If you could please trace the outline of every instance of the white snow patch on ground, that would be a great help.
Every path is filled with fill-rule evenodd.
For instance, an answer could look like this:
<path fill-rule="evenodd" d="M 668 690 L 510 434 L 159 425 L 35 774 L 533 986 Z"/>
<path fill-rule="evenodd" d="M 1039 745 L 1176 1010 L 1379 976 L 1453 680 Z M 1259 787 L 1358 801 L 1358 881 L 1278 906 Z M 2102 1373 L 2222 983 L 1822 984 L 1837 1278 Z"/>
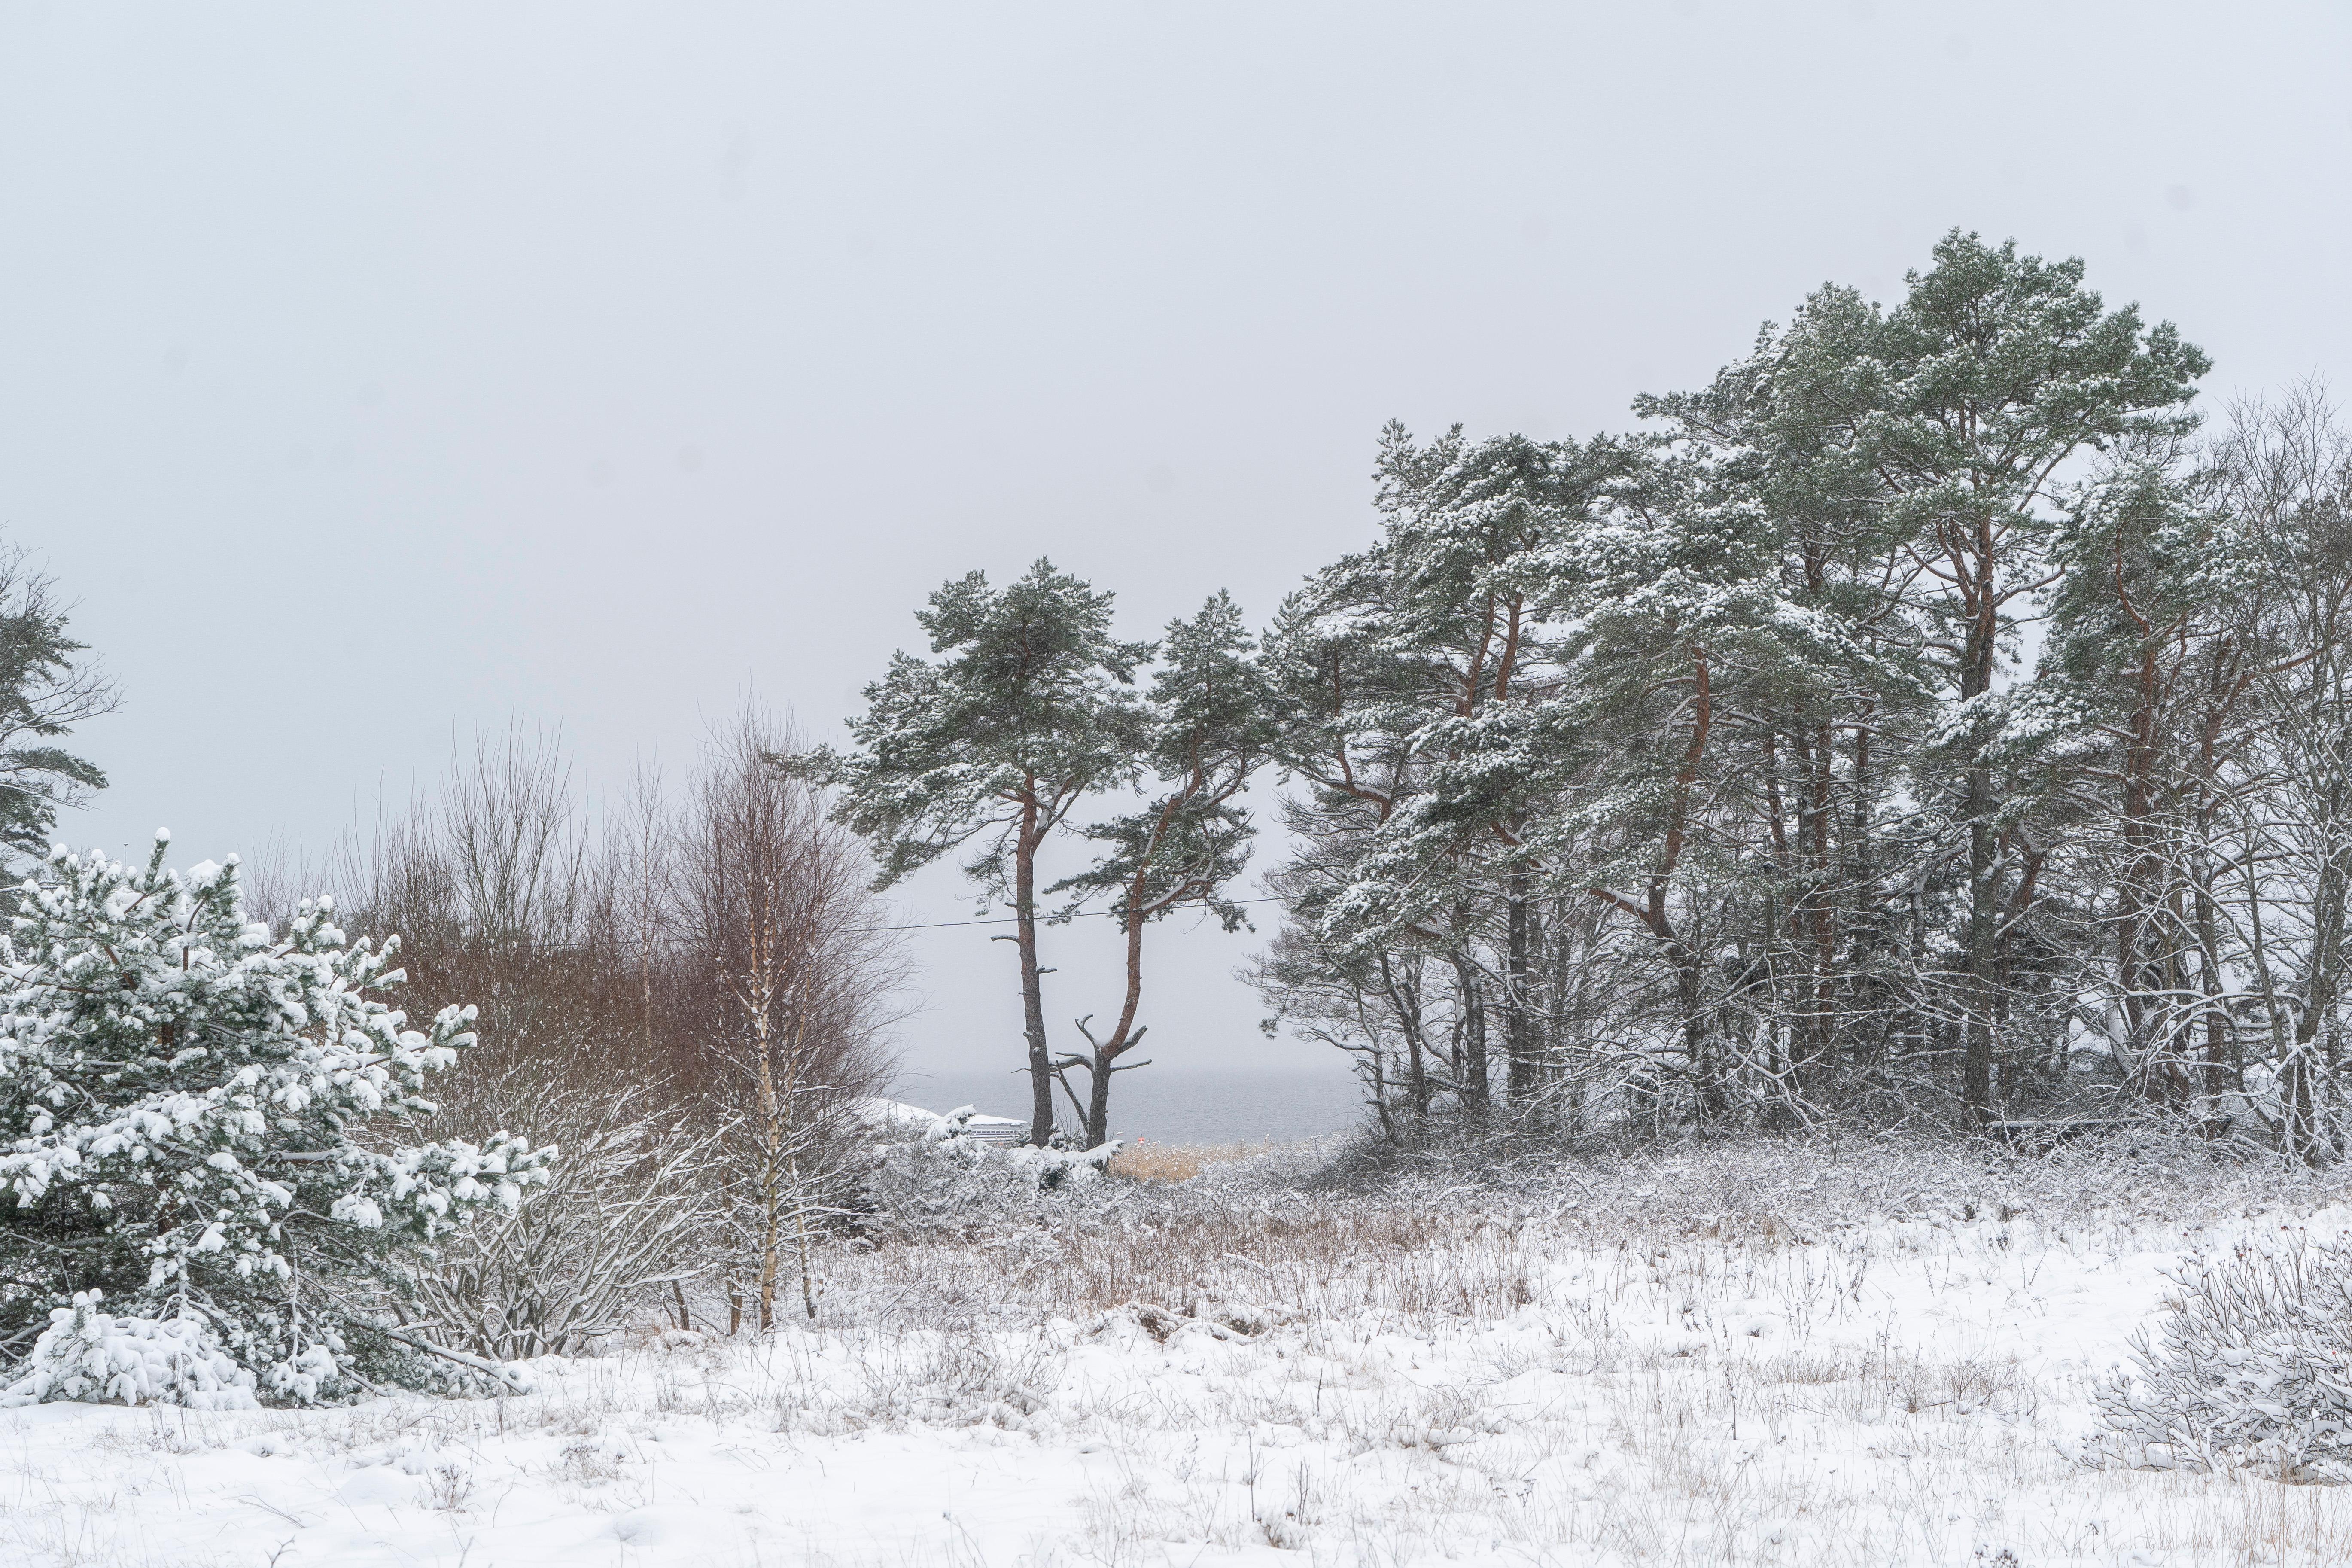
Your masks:
<path fill-rule="evenodd" d="M 0 1413 L 0 1563 L 50 1565 L 958 1565 L 1493 1563 L 1579 1564 L 2332 1564 L 2352 1562 L 2352 1493 L 2244 1478 L 2085 1469 L 2067 1454 L 2091 1426 L 2090 1389 L 2155 1313 L 2183 1250 L 2280 1231 L 2277 1215 L 2210 1227 L 2042 1229 L 2033 1222 L 1879 1223 L 1814 1241 L 1769 1235 L 1603 1246 L 1532 1223 L 1460 1226 L 1416 1252 L 1338 1258 L 1268 1313 L 1238 1294 L 1280 1268 L 1238 1262 L 1214 1282 L 1226 1297 L 1013 1325 L 796 1327 L 757 1343 L 650 1343 L 601 1359 L 536 1363 L 540 1392 L 494 1404 L 399 1398 L 299 1414 L 50 1405 Z M 2284 1222 L 2334 1235 L 2352 1210 Z"/>

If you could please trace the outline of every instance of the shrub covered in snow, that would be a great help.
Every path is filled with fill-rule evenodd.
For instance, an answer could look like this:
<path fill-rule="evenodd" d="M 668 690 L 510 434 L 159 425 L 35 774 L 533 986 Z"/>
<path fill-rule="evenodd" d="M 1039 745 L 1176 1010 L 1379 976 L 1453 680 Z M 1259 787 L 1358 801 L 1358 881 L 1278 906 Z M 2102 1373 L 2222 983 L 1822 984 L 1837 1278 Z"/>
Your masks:
<path fill-rule="evenodd" d="M 2106 1428 L 2092 1452 L 2100 1460 L 2162 1468 L 2212 1469 L 2242 1464 L 2287 1479 L 2352 1481 L 2352 1237 L 2318 1247 L 2298 1245 L 2270 1252 L 2244 1247 L 2220 1259 L 2197 1258 L 2179 1273 L 2155 1342 L 2142 1334 L 2135 1343 L 2136 1368 L 2100 1390 L 2097 1404 Z"/>
<path fill-rule="evenodd" d="M 69 1307 L 57 1308 L 15 1380 L 0 1390 L 0 1405 L 10 1405 L 53 1401 L 179 1405 L 213 1410 L 254 1407 L 254 1377 L 215 1342 L 198 1320 L 117 1317 L 100 1310 L 102 1291 L 77 1292 Z"/>
<path fill-rule="evenodd" d="M 500 1363 L 582 1353 L 668 1299 L 672 1284 L 692 1279 L 712 1247 L 716 1204 L 709 1176 L 716 1141 L 638 1087 L 599 1091 L 572 1086 L 550 1091 L 541 1084 L 531 1126 L 561 1139 L 563 1153 L 546 1189 L 516 1212 L 491 1212 L 439 1246 L 435 1266 L 418 1276 L 419 1301 L 450 1346 Z"/>
<path fill-rule="evenodd" d="M 883 1129 L 864 1181 L 862 1209 L 872 1225 L 907 1234 L 973 1234 L 1039 1218 L 1099 1194 L 1102 1174 L 1118 1149 L 1115 1140 L 1091 1150 L 1003 1144 L 968 1135 L 975 1110 L 968 1106 L 919 1125 L 895 1123 Z"/>
<path fill-rule="evenodd" d="M 401 977 L 390 965 L 394 944 L 348 941 L 324 903 L 302 905 L 279 933 L 245 920 L 236 864 L 165 871 L 162 834 L 145 869 L 57 852 L 41 877 L 22 886 L 0 959 L 0 1356 L 35 1355 L 19 1385 L 52 1366 L 105 1367 L 123 1343 L 145 1343 L 192 1366 L 223 1356 L 263 1399 L 298 1404 L 340 1396 L 383 1381 L 429 1381 L 426 1343 L 400 1316 L 411 1254 L 486 1207 L 512 1210 L 544 1175 L 549 1152 L 500 1134 L 483 1142 L 401 1142 L 397 1131 L 432 1113 L 424 1080 L 471 1044 L 470 1010 L 446 1009 L 421 1034 L 377 995 Z M 43 1386 L 129 1386 L 121 1372 L 82 1372 Z M 97 1291 L 123 1312 L 98 1330 Z"/>

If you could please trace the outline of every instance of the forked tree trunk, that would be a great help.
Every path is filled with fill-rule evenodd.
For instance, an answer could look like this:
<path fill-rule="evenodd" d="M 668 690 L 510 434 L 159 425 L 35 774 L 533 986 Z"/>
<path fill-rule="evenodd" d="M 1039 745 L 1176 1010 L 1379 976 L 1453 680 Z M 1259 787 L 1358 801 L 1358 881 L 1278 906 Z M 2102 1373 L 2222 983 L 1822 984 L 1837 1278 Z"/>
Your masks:
<path fill-rule="evenodd" d="M 1411 981 L 1397 981 L 1390 954 L 1384 947 L 1379 955 L 1382 983 L 1406 1043 L 1410 1104 L 1416 1127 L 1426 1122 L 1431 1110 L 1432 1089 L 1427 1068 L 1425 1037 L 1422 1024 L 1420 991 Z"/>

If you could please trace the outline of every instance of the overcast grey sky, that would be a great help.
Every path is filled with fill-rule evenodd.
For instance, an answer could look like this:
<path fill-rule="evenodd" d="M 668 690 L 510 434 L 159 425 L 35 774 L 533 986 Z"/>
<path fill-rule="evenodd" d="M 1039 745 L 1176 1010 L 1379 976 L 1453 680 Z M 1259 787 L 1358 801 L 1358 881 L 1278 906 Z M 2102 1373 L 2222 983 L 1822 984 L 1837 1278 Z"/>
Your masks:
<path fill-rule="evenodd" d="M 746 689 L 831 734 L 940 579 L 976 567 L 1008 575 L 1041 553 L 1117 591 L 1138 637 L 1223 585 L 1261 616 L 1304 572 L 1367 539 L 1372 439 L 1382 420 L 1549 436 L 1625 426 L 1633 394 L 1695 384 L 1830 279 L 1888 298 L 1953 224 L 2088 261 L 2094 286 L 2179 323 L 2219 361 L 2209 398 L 2352 366 L 2352 10 L 2339 4 L 1160 5 L 39 5 L 0 0 L 0 525 L 47 558 L 128 698 L 81 739 L 115 785 L 67 835 L 119 848 L 168 822 L 184 858 L 331 836 L 374 801 L 437 774 L 453 739 L 517 716 L 564 727 L 591 780 L 618 784 L 642 752 L 677 766 Z M 1161 1070 L 1300 1059 L 1256 1038 L 1255 1001 L 1227 976 L 1250 942 L 1170 930 L 1153 1016 Z M 931 1005 L 906 1032 L 919 1066 L 1018 1058 L 1008 949 L 958 930 L 918 934 Z M 1102 952 L 1061 956 L 1053 1015 L 1110 1009 L 1117 983 Z M 968 913 L 951 877 L 933 876 L 898 900 L 910 921 Z"/>

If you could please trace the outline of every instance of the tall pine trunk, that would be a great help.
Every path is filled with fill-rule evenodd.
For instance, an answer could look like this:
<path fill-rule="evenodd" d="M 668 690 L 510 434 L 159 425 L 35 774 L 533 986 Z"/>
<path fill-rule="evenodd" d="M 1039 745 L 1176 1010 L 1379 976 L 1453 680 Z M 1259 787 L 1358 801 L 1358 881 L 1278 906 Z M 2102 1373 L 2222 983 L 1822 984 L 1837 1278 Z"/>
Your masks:
<path fill-rule="evenodd" d="M 1826 721 L 1818 726 L 1809 758 L 1811 796 L 1810 808 L 1811 885 L 1808 889 L 1811 981 L 1804 1067 L 1800 1079 L 1817 1089 L 1828 1068 L 1837 1033 L 1835 960 L 1835 883 L 1832 829 L 1833 732 Z"/>
<path fill-rule="evenodd" d="M 1526 1108 L 1538 1094 L 1542 1068 L 1542 1053 L 1534 1008 L 1530 1005 L 1531 969 L 1530 955 L 1535 938 L 1534 913 L 1529 901 L 1528 878 L 1524 871 L 1515 871 L 1509 879 L 1507 898 L 1507 931 L 1506 1016 L 1507 1051 L 1507 1093 L 1514 1111 Z"/>
<path fill-rule="evenodd" d="M 1988 752 L 1993 734 L 1980 719 L 1969 731 L 1962 815 L 1968 825 L 1969 900 L 1963 956 L 1965 971 L 1961 1092 L 1963 1125 L 1971 1131 L 1981 1131 L 1992 1117 L 1996 1016 L 2000 1005 L 1999 943 L 2000 919 L 2000 844 L 1993 819 L 1998 805 Z M 1977 581 L 1961 668 L 1960 696 L 1964 703 L 1990 695 L 1997 666 L 1999 627 L 1994 587 L 1999 558 L 1992 541 L 1990 517 L 1979 518 L 1974 555 Z"/>
<path fill-rule="evenodd" d="M 1486 1008 L 1482 984 L 1474 963 L 1464 954 L 1456 952 L 1448 956 L 1456 976 L 1461 1014 L 1462 1058 L 1459 1077 L 1461 1098 L 1465 1113 L 1472 1121 L 1483 1121 L 1490 1109 L 1490 1092 Z"/>
<path fill-rule="evenodd" d="M 1015 847 L 1017 942 L 1033 1094 L 1030 1142 L 1035 1146 L 1045 1147 L 1054 1131 L 1053 1068 L 1045 1031 L 1036 937 L 1035 872 L 1039 815 L 1034 779 L 1028 784 Z"/>

